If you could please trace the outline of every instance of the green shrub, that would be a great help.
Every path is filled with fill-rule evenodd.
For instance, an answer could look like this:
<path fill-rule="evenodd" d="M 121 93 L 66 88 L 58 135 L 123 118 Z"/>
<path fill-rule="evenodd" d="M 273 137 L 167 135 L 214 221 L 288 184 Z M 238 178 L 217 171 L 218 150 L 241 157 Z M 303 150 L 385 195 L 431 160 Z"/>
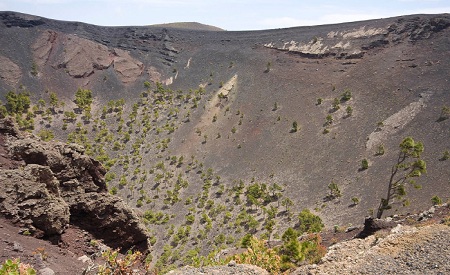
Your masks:
<path fill-rule="evenodd" d="M 434 206 L 435 205 L 441 205 L 443 202 L 441 198 L 438 196 L 436 195 L 432 197 L 431 200 Z"/>
<path fill-rule="evenodd" d="M 142 199 L 138 199 L 136 203 L 136 207 L 138 207 L 138 208 L 143 206 L 143 200 Z"/>
<path fill-rule="evenodd" d="M 323 229 L 324 225 L 320 217 L 311 213 L 308 209 L 304 209 L 299 213 L 298 218 L 298 226 L 297 226 L 299 234 L 302 234 L 306 232 L 309 233 L 319 232 Z"/>
<path fill-rule="evenodd" d="M 116 178 L 116 174 L 113 172 L 108 172 L 105 176 L 105 182 L 109 182 Z"/>
<path fill-rule="evenodd" d="M 340 105 L 338 104 L 340 104 L 340 100 L 338 98 L 334 98 L 332 105 L 332 106 L 334 110 L 338 110 L 340 109 Z"/>
<path fill-rule="evenodd" d="M 341 101 L 345 101 L 343 102 L 350 100 L 352 96 L 352 94 L 350 90 L 348 89 L 346 89 L 341 96 Z"/>
<path fill-rule="evenodd" d="M 383 144 L 380 144 L 377 148 L 376 153 L 374 154 L 379 155 L 384 155 L 385 151 L 385 148 Z"/>
<path fill-rule="evenodd" d="M 339 186 L 334 182 L 331 182 L 328 186 L 330 193 L 327 197 L 329 199 L 334 199 L 342 196 Z"/>
<path fill-rule="evenodd" d="M 298 125 L 297 121 L 294 121 L 292 125 L 291 132 L 293 133 L 298 131 Z"/>
<path fill-rule="evenodd" d="M 75 96 L 75 103 L 77 104 L 78 108 L 87 111 L 85 110 L 90 110 L 90 107 L 93 101 L 93 98 L 92 93 L 90 90 L 79 88 L 76 93 Z"/>
<path fill-rule="evenodd" d="M 37 274 L 35 269 L 30 265 L 28 264 L 21 263 L 19 258 L 15 258 L 17 259 L 6 259 L 4 263 L 0 266 L 0 274 L 11 275 L 33 275 Z"/>
<path fill-rule="evenodd" d="M 109 192 L 110 194 L 115 195 L 116 195 L 118 191 L 117 186 L 116 188 L 115 186 L 111 188 Z"/>
<path fill-rule="evenodd" d="M 113 250 L 109 249 L 102 253 L 102 257 L 105 262 L 103 265 L 98 265 L 98 275 L 123 274 L 133 274 L 137 266 L 141 264 L 142 254 L 138 251 L 132 252 L 130 249 L 125 256 L 121 258 L 118 250 Z M 148 266 L 146 266 L 147 272 L 148 270 Z"/>
<path fill-rule="evenodd" d="M 30 72 L 33 76 L 37 76 L 38 74 L 38 67 L 36 63 L 34 61 L 31 66 L 31 72 Z"/>
<path fill-rule="evenodd" d="M 327 125 L 331 125 L 333 122 L 333 118 L 331 114 L 330 114 L 326 116 L 326 123 Z"/>
<path fill-rule="evenodd" d="M 450 157 L 450 153 L 447 149 L 446 152 L 445 150 L 441 159 L 443 161 L 448 160 Z"/>
<path fill-rule="evenodd" d="M 439 121 L 445 120 L 449 118 L 450 118 L 450 107 L 446 106 L 443 106 L 441 112 L 440 116 Z"/>
<path fill-rule="evenodd" d="M 188 214 L 190 215 L 186 216 L 186 222 L 187 224 L 191 224 L 194 223 L 195 219 L 195 216 L 192 214 Z"/>
<path fill-rule="evenodd" d="M 248 247 L 246 252 L 233 256 L 233 259 L 239 264 L 250 264 L 258 266 L 266 270 L 272 274 L 278 274 L 280 271 L 281 263 L 281 259 L 276 251 L 266 246 L 266 241 L 260 240 L 255 236 L 251 236 L 250 238 Z"/>
<path fill-rule="evenodd" d="M 45 141 L 49 141 L 53 139 L 54 139 L 54 135 L 53 131 L 45 129 L 42 129 L 38 134 L 38 135 L 41 139 L 41 140 Z"/>
<path fill-rule="evenodd" d="M 369 163 L 367 159 L 363 159 L 361 162 L 361 169 L 364 170 L 368 169 L 369 165 Z"/>
<path fill-rule="evenodd" d="M 346 109 L 347 116 L 352 116 L 353 110 L 354 109 L 350 106 L 349 105 Z"/>
<path fill-rule="evenodd" d="M 13 91 L 9 91 L 6 95 L 6 101 L 7 99 L 6 108 L 10 114 L 19 114 L 26 113 L 30 106 L 31 102 L 29 93 L 25 91 L 17 94 Z"/>
<path fill-rule="evenodd" d="M 278 249 L 282 262 L 281 266 L 281 270 L 284 271 L 295 268 L 297 266 L 301 263 L 305 261 L 311 264 L 319 262 L 321 258 L 325 255 L 326 249 L 321 243 L 320 235 L 316 234 L 309 235 L 306 239 L 300 242 L 297 237 L 298 237 L 294 230 L 292 228 L 288 228 L 284 233 L 282 238 L 283 242 L 282 246 Z"/>

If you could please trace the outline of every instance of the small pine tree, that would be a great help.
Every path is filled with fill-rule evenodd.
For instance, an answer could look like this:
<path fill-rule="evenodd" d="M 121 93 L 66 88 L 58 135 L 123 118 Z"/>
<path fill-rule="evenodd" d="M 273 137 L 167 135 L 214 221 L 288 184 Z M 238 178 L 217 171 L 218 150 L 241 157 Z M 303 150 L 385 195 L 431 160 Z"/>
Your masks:
<path fill-rule="evenodd" d="M 346 112 L 348 117 L 352 116 L 353 110 L 354 109 L 350 106 L 349 105 L 346 109 Z"/>
<path fill-rule="evenodd" d="M 369 163 L 367 159 L 363 159 L 361 162 L 361 170 L 365 170 L 368 169 L 369 165 Z"/>
<path fill-rule="evenodd" d="M 297 121 L 294 121 L 292 125 L 292 127 L 291 132 L 294 133 L 298 131 L 298 125 Z"/>

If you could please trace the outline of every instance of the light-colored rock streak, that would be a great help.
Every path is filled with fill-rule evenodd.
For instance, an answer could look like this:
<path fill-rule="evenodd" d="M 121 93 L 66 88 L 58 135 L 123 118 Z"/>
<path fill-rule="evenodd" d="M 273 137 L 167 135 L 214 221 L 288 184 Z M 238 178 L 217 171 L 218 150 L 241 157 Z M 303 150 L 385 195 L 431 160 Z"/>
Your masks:
<path fill-rule="evenodd" d="M 190 67 L 190 63 L 192 58 L 189 58 L 185 67 L 185 69 L 186 69 Z"/>
<path fill-rule="evenodd" d="M 342 36 L 344 39 L 355 38 L 369 37 L 374 36 L 379 34 L 383 34 L 387 32 L 387 30 L 382 28 L 368 28 L 367 30 L 365 26 L 360 27 L 362 28 L 351 30 L 353 31 L 344 32 L 343 31 Z"/>
<path fill-rule="evenodd" d="M 426 102 L 431 98 L 432 92 L 421 93 L 421 98 L 417 101 L 411 103 L 396 113 L 392 115 L 383 121 L 383 126 L 379 128 L 370 134 L 366 143 L 366 148 L 369 150 L 380 144 L 394 134 L 404 127 L 415 118 L 416 115 L 420 113 L 422 109 L 426 107 Z"/>
<path fill-rule="evenodd" d="M 228 97 L 234 86 L 236 85 L 237 81 L 237 75 L 234 75 L 232 78 L 219 89 L 209 102 L 206 107 L 206 111 L 202 116 L 199 123 L 196 127 L 197 128 L 203 129 L 204 128 L 210 124 L 213 118 L 220 110 L 221 109 L 220 102 L 219 94 L 221 94 L 222 93 L 224 97 Z"/>

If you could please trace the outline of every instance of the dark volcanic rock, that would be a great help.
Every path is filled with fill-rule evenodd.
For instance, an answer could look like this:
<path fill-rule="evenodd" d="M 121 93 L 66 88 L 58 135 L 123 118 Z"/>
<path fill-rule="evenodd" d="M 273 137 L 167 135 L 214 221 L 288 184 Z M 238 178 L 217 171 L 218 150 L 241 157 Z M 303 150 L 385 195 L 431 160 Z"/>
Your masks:
<path fill-rule="evenodd" d="M 359 233 L 357 237 L 360 238 L 365 238 L 371 235 L 380 230 L 386 229 L 390 229 L 398 225 L 394 222 L 383 219 L 376 219 L 372 217 L 368 217 L 365 219 L 363 231 Z"/>
<path fill-rule="evenodd" d="M 12 12 L 6 12 L 1 14 L 0 15 L 1 19 L 7 27 L 17 27 L 26 28 L 38 26 L 46 23 L 45 22 L 44 20 L 38 17 Z"/>
<path fill-rule="evenodd" d="M 70 223 L 78 226 L 90 232 L 97 238 L 103 239 L 109 246 L 127 249 L 133 246 L 143 250 L 147 250 L 147 236 L 146 231 L 136 215 L 121 199 L 108 194 L 103 176 L 107 172 L 99 162 L 83 154 L 84 150 L 81 146 L 56 142 L 51 143 L 39 141 L 31 135 L 23 136 L 19 133 L 10 120 L 0 120 L 0 139 L 2 147 L 8 149 L 9 153 L 6 157 L 14 163 L 21 163 L 22 165 L 0 168 L 0 210 L 3 215 L 31 229 L 30 231 L 48 236 L 61 234 Z"/>

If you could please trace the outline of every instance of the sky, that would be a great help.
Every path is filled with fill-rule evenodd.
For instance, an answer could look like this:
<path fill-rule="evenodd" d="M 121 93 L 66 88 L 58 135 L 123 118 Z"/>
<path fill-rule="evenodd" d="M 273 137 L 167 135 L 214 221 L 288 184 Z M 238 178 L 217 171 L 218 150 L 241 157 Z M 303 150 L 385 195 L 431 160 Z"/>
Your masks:
<path fill-rule="evenodd" d="M 352 0 L 329 1 L 325 0 L 226 0 L 86 0 L 0 0 L 0 11 L 15 11 L 59 20 L 76 21 L 105 26 L 140 26 L 176 22 L 198 22 L 231 31 L 273 29 L 300 26 L 306 26 L 337 23 L 390 17 L 402 15 L 425 13 L 427 14 L 450 13 L 450 0 L 380 0 L 376 1 Z"/>

